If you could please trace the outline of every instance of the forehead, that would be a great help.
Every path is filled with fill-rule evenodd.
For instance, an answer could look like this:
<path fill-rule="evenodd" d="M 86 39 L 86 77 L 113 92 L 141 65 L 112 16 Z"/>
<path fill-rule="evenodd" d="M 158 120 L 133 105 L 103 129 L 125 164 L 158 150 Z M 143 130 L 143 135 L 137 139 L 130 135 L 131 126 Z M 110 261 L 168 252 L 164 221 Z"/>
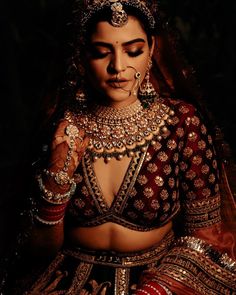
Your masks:
<path fill-rule="evenodd" d="M 138 19 L 132 16 L 128 16 L 128 23 L 121 27 L 115 27 L 106 21 L 102 21 L 98 22 L 95 26 L 95 28 L 91 36 L 91 41 L 98 41 L 96 40 L 107 42 L 112 44 L 123 43 L 133 39 L 140 38 L 144 39 L 145 41 L 147 40 L 147 36 Z"/>

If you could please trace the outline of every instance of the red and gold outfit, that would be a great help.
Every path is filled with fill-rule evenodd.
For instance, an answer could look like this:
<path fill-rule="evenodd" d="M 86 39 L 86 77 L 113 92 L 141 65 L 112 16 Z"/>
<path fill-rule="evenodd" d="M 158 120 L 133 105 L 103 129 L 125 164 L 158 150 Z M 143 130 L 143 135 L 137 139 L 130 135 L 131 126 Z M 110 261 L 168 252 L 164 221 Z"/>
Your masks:
<path fill-rule="evenodd" d="M 92 158 L 86 152 L 74 176 L 75 181 L 77 186 L 73 197 L 69 202 L 66 210 L 65 221 L 67 227 L 81 226 L 86 227 L 95 226 L 107 222 L 113 222 L 137 231 L 148 231 L 162 226 L 170 221 L 177 225 L 179 231 L 169 233 L 160 243 L 151 249 L 138 253 L 93 252 L 80 249 L 66 249 L 61 253 L 27 294 L 34 294 L 34 290 L 44 290 L 45 286 L 61 275 L 60 283 L 55 287 L 53 294 L 80 294 L 82 289 L 93 290 L 95 294 L 171 294 L 170 290 L 176 294 L 236 294 L 236 262 L 228 257 L 233 255 L 230 247 L 234 241 L 231 235 L 223 232 L 221 226 L 219 177 L 215 152 L 212 139 L 198 112 L 193 106 L 182 101 L 167 99 L 160 99 L 147 107 L 153 111 L 157 104 L 163 106 L 157 110 L 171 114 L 165 116 L 163 132 L 158 136 L 158 140 L 149 141 L 146 151 L 139 150 L 135 152 L 118 193 L 110 207 L 105 201 L 95 175 Z M 156 281 L 162 285 L 156 292 Z M 178 232 L 182 232 L 182 237 L 177 239 Z M 143 285 L 143 292 L 138 289 Z"/>

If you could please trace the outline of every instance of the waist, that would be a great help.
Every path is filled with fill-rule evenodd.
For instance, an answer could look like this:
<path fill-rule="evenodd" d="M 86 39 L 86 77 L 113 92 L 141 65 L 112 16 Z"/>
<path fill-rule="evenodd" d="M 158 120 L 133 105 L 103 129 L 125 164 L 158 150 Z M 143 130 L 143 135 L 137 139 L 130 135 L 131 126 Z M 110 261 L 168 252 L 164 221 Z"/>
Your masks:
<path fill-rule="evenodd" d="M 95 264 L 106 265 L 116 267 L 131 267 L 145 265 L 154 262 L 156 262 L 166 255 L 174 241 L 174 234 L 171 229 L 164 237 L 160 242 L 150 248 L 144 250 L 133 252 L 123 252 L 98 250 L 92 250 L 84 249 L 80 247 L 76 247 L 62 250 L 64 254 L 88 263 Z"/>

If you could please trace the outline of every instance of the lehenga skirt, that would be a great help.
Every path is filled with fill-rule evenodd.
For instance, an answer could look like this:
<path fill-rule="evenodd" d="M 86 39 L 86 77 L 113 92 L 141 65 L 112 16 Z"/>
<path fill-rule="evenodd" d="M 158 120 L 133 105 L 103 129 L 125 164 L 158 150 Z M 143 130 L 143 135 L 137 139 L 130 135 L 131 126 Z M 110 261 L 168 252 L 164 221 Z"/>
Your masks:
<path fill-rule="evenodd" d="M 141 274 L 145 271 L 155 267 L 159 264 L 161 259 L 165 256 L 172 244 L 174 239 L 174 234 L 170 231 L 162 241 L 153 247 L 146 250 L 133 253 L 119 253 L 111 251 L 92 251 L 79 248 L 73 249 L 65 249 L 59 253 L 46 270 L 33 285 L 24 295 L 56 295 L 60 294 L 69 295 L 123 295 L 133 294 L 139 283 Z"/>

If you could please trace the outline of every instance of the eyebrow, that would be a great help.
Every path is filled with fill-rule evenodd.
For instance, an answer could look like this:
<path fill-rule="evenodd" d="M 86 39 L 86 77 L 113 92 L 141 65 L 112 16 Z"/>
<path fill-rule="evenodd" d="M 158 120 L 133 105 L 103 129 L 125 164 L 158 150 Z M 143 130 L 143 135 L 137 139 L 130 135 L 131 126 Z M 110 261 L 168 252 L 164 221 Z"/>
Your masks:
<path fill-rule="evenodd" d="M 141 38 L 138 38 L 122 43 L 122 46 L 127 46 L 131 45 L 135 43 L 145 43 L 145 40 Z M 113 48 L 113 45 L 110 43 L 99 41 L 94 41 L 96 42 L 91 42 L 91 45 L 97 46 L 101 46 L 111 48 Z"/>

